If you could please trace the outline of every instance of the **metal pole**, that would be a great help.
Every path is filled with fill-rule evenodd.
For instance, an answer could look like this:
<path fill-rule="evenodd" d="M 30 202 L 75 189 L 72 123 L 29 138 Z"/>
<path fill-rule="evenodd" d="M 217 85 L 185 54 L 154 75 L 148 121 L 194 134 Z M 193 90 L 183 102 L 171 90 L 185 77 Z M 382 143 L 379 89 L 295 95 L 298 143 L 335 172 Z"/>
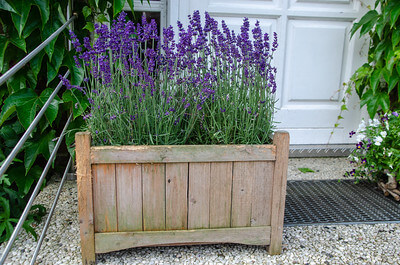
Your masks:
<path fill-rule="evenodd" d="M 10 69 L 0 77 L 0 86 L 4 83 L 19 70 L 27 63 L 36 55 L 46 46 L 61 32 L 78 16 L 75 13 L 67 22 L 51 35 L 42 43 L 26 56 Z"/>
<path fill-rule="evenodd" d="M 63 186 L 65 182 L 68 171 L 71 166 L 72 162 L 72 158 L 70 157 L 67 165 L 65 170 L 60 184 L 48 216 L 40 237 L 38 241 L 37 246 L 34 253 L 30 263 L 30 265 L 34 265 L 41 247 L 42 243 L 44 239 L 50 222 L 57 203 Z"/>
<path fill-rule="evenodd" d="M 64 127 L 53 151 L 43 171 L 27 204 L 14 230 L 12 234 L 0 259 L 0 265 L 3 265 L 20 230 L 22 226 L 25 221 L 38 192 L 39 192 L 46 175 L 51 166 L 60 145 L 62 141 L 69 124 L 72 118 L 72 113 L 71 113 Z"/>
<path fill-rule="evenodd" d="M 62 81 L 60 81 L 56 88 L 52 93 L 44 105 L 35 118 L 22 137 L 5 160 L 0 168 L 0 180 L 6 171 L 21 148 L 32 132 L 43 115 L 54 98 L 57 94 L 59 90 L 62 86 Z M 70 72 L 69 73 L 69 69 L 64 76 L 64 78 L 67 78 Z"/>

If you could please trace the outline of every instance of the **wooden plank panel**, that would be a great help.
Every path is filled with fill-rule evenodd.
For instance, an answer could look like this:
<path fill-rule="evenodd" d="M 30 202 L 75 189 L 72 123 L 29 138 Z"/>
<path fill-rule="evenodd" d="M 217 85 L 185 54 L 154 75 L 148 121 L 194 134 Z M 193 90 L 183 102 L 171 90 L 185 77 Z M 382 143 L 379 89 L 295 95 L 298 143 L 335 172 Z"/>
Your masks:
<path fill-rule="evenodd" d="M 165 164 L 142 164 L 143 192 L 143 227 L 145 231 L 160 230 L 165 230 Z"/>
<path fill-rule="evenodd" d="M 135 164 L 116 164 L 116 175 L 117 197 L 118 228 L 118 231 L 142 231 L 142 178 L 141 165 Z"/>
<path fill-rule="evenodd" d="M 254 176 L 255 171 L 254 162 L 233 162 L 233 175 L 232 198 L 232 208 L 231 223 L 231 227 L 239 227 L 250 226 L 251 222 L 251 218 L 252 188 L 252 184 Z"/>
<path fill-rule="evenodd" d="M 272 194 L 272 187 L 274 168 L 274 162 L 254 162 L 255 166 L 255 170 L 253 182 L 252 200 L 251 221 L 251 226 L 259 226 L 270 225 L 271 212 Z"/>
<path fill-rule="evenodd" d="M 210 228 L 226 228 L 230 227 L 231 206 L 232 188 L 232 162 L 222 162 L 220 163 L 211 163 L 210 196 Z"/>
<path fill-rule="evenodd" d="M 92 163 L 164 163 L 187 162 L 217 162 L 240 161 L 275 161 L 275 147 L 271 145 L 185 145 L 180 146 L 111 146 L 91 147 Z"/>
<path fill-rule="evenodd" d="M 187 229 L 187 209 L 188 179 L 188 163 L 173 163 L 169 164 L 166 164 L 166 230 L 172 230 Z"/>
<path fill-rule="evenodd" d="M 210 182 L 210 163 L 189 163 L 189 191 L 188 214 L 188 229 L 192 229 L 209 228 L 209 204 Z"/>
<path fill-rule="evenodd" d="M 232 243 L 254 245 L 268 245 L 270 236 L 270 226 L 265 226 L 263 227 L 227 228 L 228 229 L 210 229 L 188 230 L 161 231 L 141 232 L 128 232 L 106 233 L 95 233 L 96 253 L 103 253 L 125 249 L 134 247 L 149 246 L 178 245 L 186 245 L 204 243 L 202 244 L 215 243 Z"/>
<path fill-rule="evenodd" d="M 89 132 L 80 132 L 76 134 L 75 142 L 76 146 L 77 181 L 78 195 L 78 204 L 79 216 L 80 232 L 81 244 L 82 262 L 84 265 L 91 264 L 95 264 L 94 229 L 93 206 L 92 179 L 90 155 L 90 150 L 91 136 Z"/>
<path fill-rule="evenodd" d="M 115 164 L 100 164 L 96 165 L 92 165 L 93 179 L 93 188 L 94 210 L 95 232 L 113 232 L 117 231 L 117 213 L 116 196 L 115 173 Z"/>
<path fill-rule="evenodd" d="M 288 132 L 279 132 L 279 131 L 274 134 L 273 142 L 276 146 L 277 154 L 277 159 L 275 163 L 273 182 L 272 208 L 271 211 L 271 241 L 269 249 L 269 253 L 272 255 L 276 254 L 280 254 L 282 250 L 282 237 L 283 229 L 284 211 L 286 194 L 287 178 L 288 161 L 289 151 L 289 144 L 290 140 Z"/>

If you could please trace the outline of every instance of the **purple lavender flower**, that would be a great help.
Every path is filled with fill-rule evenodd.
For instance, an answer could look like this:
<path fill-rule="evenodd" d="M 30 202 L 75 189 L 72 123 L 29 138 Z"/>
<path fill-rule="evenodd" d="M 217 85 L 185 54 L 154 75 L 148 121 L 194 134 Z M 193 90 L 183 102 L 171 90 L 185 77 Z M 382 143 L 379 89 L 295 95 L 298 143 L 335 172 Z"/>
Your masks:
<path fill-rule="evenodd" d="M 395 111 L 391 113 L 393 114 L 392 115 L 396 116 L 397 117 L 400 115 Z"/>

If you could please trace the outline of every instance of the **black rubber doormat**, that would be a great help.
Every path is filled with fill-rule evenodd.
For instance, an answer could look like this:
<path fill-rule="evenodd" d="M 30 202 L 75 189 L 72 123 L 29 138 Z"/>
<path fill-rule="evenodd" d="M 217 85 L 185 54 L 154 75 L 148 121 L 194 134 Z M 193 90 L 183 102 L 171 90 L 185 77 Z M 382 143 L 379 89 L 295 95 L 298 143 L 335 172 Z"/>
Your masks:
<path fill-rule="evenodd" d="M 284 226 L 291 226 L 317 224 L 345 224 L 368 223 L 400 222 L 400 203 L 389 197 L 384 197 L 382 191 L 378 190 L 374 184 L 370 184 L 366 182 L 355 184 L 353 180 L 322 180 L 288 181 L 284 221 Z"/>

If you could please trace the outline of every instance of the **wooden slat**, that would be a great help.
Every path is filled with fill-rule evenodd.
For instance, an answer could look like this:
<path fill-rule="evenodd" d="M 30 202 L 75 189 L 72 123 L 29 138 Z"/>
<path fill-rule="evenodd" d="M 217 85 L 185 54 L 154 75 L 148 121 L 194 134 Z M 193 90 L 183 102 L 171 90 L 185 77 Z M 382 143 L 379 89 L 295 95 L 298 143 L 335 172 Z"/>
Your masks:
<path fill-rule="evenodd" d="M 251 226 L 261 226 L 270 225 L 271 212 L 272 194 L 272 187 L 274 168 L 274 162 L 254 162 L 255 166 L 255 170 L 253 182 L 252 200 L 251 221 Z"/>
<path fill-rule="evenodd" d="M 229 228 L 230 226 L 231 207 L 232 187 L 232 162 L 221 162 L 219 163 L 211 163 L 210 196 L 210 228 Z"/>
<path fill-rule="evenodd" d="M 94 230 L 93 207 L 92 180 L 90 154 L 90 147 L 91 137 L 89 132 L 80 132 L 76 134 L 75 142 L 76 146 L 77 181 L 78 195 L 78 204 L 79 216 L 80 232 L 81 244 L 82 262 L 84 265 L 95 264 Z"/>
<path fill-rule="evenodd" d="M 165 230 L 165 164 L 142 164 L 143 192 L 143 227 L 145 231 L 161 230 Z"/>
<path fill-rule="evenodd" d="M 132 231 L 142 231 L 142 178 L 141 165 L 135 164 L 117 164 L 116 167 L 117 202 L 118 224 L 118 231 L 125 231 L 123 232 Z"/>
<path fill-rule="evenodd" d="M 189 163 L 189 191 L 188 214 L 188 229 L 194 229 L 209 228 L 209 203 L 210 181 L 210 163 Z"/>
<path fill-rule="evenodd" d="M 95 232 L 116 232 L 118 227 L 117 222 L 116 188 L 115 181 L 115 164 L 100 164 L 96 165 L 92 165 L 93 179 L 93 192 L 95 224 Z"/>
<path fill-rule="evenodd" d="M 277 154 L 277 158 L 275 163 L 273 185 L 272 205 L 271 214 L 271 242 L 269 248 L 269 253 L 272 255 L 276 254 L 280 254 L 282 250 L 282 237 L 283 229 L 284 211 L 286 194 L 287 178 L 288 161 L 289 151 L 289 134 L 286 132 L 275 132 L 273 142 L 276 146 Z"/>
<path fill-rule="evenodd" d="M 165 177 L 166 185 L 166 230 L 172 230 L 187 229 L 187 208 L 188 178 L 188 163 L 172 163 L 170 164 L 166 164 L 166 179 Z"/>
<path fill-rule="evenodd" d="M 272 145 L 203 145 L 197 146 L 193 145 L 181 146 L 104 146 L 91 148 L 92 163 L 164 163 L 187 162 L 214 162 L 237 161 L 275 161 L 275 147 Z"/>
<path fill-rule="evenodd" d="M 231 227 L 243 227 L 251 225 L 251 219 L 252 187 L 253 179 L 255 171 L 254 162 L 234 162 L 233 167 L 233 175 L 232 198 L 232 208 L 231 223 Z"/>
<path fill-rule="evenodd" d="M 224 229 L 184 230 L 149 232 L 128 232 L 106 233 L 95 233 L 96 253 L 103 253 L 135 247 L 150 246 L 175 245 L 184 245 L 203 243 L 203 244 L 212 243 L 232 243 L 254 245 L 269 245 L 270 229 L 269 225 L 264 227 L 229 228 Z"/>

